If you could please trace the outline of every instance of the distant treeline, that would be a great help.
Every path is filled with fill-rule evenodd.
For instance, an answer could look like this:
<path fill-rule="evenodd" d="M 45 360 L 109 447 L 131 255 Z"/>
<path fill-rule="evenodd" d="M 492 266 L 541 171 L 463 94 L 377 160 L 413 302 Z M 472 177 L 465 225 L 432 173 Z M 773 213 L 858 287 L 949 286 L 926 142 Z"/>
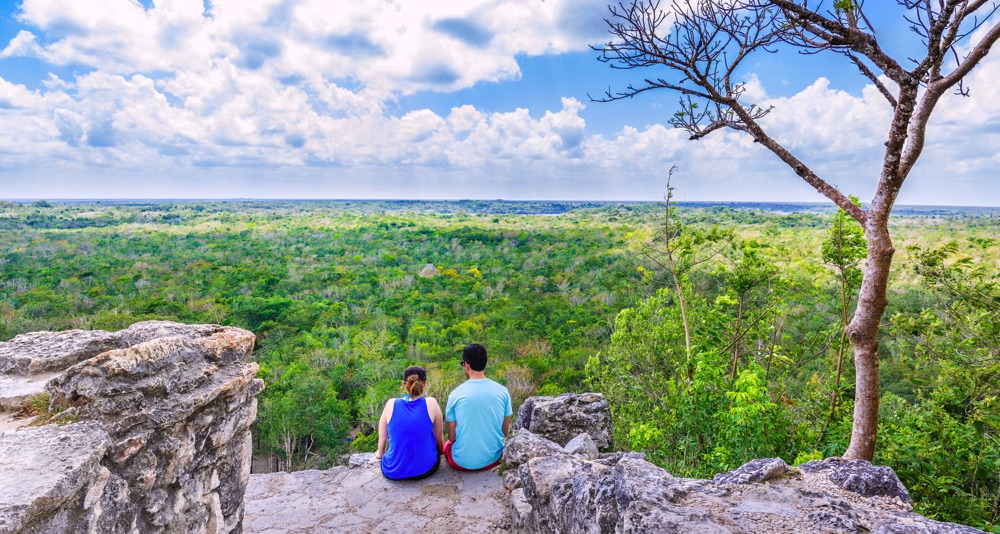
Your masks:
<path fill-rule="evenodd" d="M 306 209 L 325 208 L 351 210 L 363 213 L 460 213 L 538 215 L 557 215 L 576 210 L 591 209 L 622 208 L 646 210 L 662 203 L 655 201 L 613 201 L 477 200 L 394 200 L 362 199 L 298 200 L 292 199 L 258 200 L 236 199 L 215 200 L 209 199 L 59 199 L 55 200 L 18 200 L 0 201 L 0 210 L 6 205 L 34 205 L 38 207 L 51 207 L 56 204 L 72 205 L 121 206 L 143 207 L 155 210 L 172 205 L 190 205 L 215 206 L 221 210 L 246 209 Z M 680 201 L 675 203 L 678 207 L 688 209 L 702 209 L 721 208 L 735 210 L 754 210 L 777 214 L 793 214 L 800 213 L 829 214 L 837 209 L 830 202 L 737 202 L 715 201 Z M 894 217 L 1000 217 L 1000 207 L 971 206 L 896 205 L 893 211 Z"/>

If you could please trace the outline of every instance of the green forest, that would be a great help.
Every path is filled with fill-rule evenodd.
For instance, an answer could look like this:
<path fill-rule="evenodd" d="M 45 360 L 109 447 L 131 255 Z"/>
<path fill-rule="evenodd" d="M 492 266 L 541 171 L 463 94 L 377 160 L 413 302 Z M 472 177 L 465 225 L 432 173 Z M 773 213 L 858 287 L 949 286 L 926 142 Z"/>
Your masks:
<path fill-rule="evenodd" d="M 759 457 L 779 456 L 791 464 L 842 454 L 850 438 L 854 388 L 852 353 L 843 331 L 856 299 L 865 252 L 863 233 L 843 212 L 809 206 L 640 203 L 459 201 L 39 202 L 0 202 L 0 341 L 37 330 L 92 329 L 117 330 L 148 319 L 240 326 L 257 334 L 256 358 L 267 387 L 260 397 L 255 453 L 281 469 L 325 468 L 349 453 L 375 449 L 375 426 L 385 400 L 400 393 L 401 370 L 416 363 L 429 368 L 429 394 L 441 400 L 465 378 L 459 365 L 461 348 L 472 341 L 485 344 L 491 354 L 487 374 L 507 386 L 516 406 L 529 396 L 598 390 L 611 399 L 618 448 L 639 451 L 676 476 L 707 477 Z M 896 250 L 887 311 L 881 327 L 881 410 L 875 462 L 891 466 L 909 490 L 920 514 L 1000 533 L 1000 209 L 898 207 L 891 228 Z"/>

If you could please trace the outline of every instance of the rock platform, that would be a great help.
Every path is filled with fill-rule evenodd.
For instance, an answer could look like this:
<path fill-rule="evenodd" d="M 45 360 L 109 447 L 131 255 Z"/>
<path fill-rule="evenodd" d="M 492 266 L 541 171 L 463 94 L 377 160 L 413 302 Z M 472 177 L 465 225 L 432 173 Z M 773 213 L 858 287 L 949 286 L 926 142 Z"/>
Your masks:
<path fill-rule="evenodd" d="M 383 478 L 373 454 L 352 455 L 351 466 L 339 466 L 323 471 L 312 470 L 251 475 L 245 496 L 245 513 L 242 530 L 247 534 L 268 534 L 295 533 L 312 534 L 341 532 L 362 533 L 414 532 L 492 533 L 509 532 L 510 516 L 507 490 L 503 488 L 502 477 L 493 471 L 466 473 L 453 470 L 443 462 L 437 473 L 426 479 L 415 481 L 391 481 Z"/>

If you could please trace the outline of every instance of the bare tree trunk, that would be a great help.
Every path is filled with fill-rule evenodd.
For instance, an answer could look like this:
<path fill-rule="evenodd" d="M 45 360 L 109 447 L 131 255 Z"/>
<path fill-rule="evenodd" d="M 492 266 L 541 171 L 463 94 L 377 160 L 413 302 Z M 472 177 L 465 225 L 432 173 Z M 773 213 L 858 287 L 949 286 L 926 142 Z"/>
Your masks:
<path fill-rule="evenodd" d="M 693 371 L 691 368 L 691 339 L 688 320 L 686 312 L 686 304 L 684 298 L 684 294 L 681 282 L 673 267 L 672 254 L 668 257 L 670 262 L 671 270 L 677 294 L 685 336 L 686 362 L 687 373 L 689 379 L 693 379 Z"/>
<path fill-rule="evenodd" d="M 673 230 L 670 225 L 670 212 L 672 197 L 670 190 L 669 176 L 668 179 L 668 192 L 666 200 L 664 227 L 664 241 L 669 269 L 672 276 L 677 294 L 685 336 L 686 364 L 689 379 L 693 378 L 693 374 L 690 367 L 691 359 L 691 338 L 683 289 L 674 259 L 672 250 L 670 246 L 671 233 Z M 670 173 L 673 173 L 674 169 L 672 166 Z"/>
<path fill-rule="evenodd" d="M 847 283 L 846 271 L 840 267 L 841 295 L 842 312 L 841 333 L 838 348 L 835 376 L 835 382 L 831 392 L 830 409 L 826 420 L 817 440 L 817 446 L 821 443 L 825 436 L 830 424 L 835 416 L 837 405 L 839 401 L 839 385 L 842 374 L 842 368 L 844 352 L 847 336 L 848 315 L 847 314 Z"/>
<path fill-rule="evenodd" d="M 731 374 L 731 381 L 735 380 L 737 374 L 739 355 L 739 343 L 741 335 L 742 320 L 744 297 L 741 295 L 738 302 L 738 311 L 734 341 L 734 350 Z"/>
<path fill-rule="evenodd" d="M 779 321 L 777 311 L 774 315 L 774 320 L 772 328 L 771 337 L 767 362 L 765 376 L 765 381 L 769 380 L 771 366 L 777 343 L 779 332 L 783 327 L 783 321 Z"/>
<path fill-rule="evenodd" d="M 868 259 L 859 293 L 858 304 L 853 318 L 847 330 L 855 351 L 856 385 L 853 428 L 850 444 L 843 457 L 848 460 L 859 459 L 872 460 L 874 453 L 877 435 L 880 396 L 879 367 L 879 345 L 878 334 L 880 322 L 887 305 L 886 291 L 894 251 L 888 229 L 888 213 L 880 217 L 871 212 L 864 229 L 868 245 Z"/>

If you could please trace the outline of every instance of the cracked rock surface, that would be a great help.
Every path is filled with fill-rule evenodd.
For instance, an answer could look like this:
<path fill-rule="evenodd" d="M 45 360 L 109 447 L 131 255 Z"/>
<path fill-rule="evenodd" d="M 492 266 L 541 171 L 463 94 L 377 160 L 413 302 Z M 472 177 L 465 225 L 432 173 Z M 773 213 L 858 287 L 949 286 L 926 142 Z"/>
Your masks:
<path fill-rule="evenodd" d="M 86 532 L 107 533 L 240 532 L 243 513 L 243 493 L 249 476 L 251 449 L 250 427 L 256 418 L 256 397 L 264 383 L 254 377 L 259 367 L 248 360 L 254 345 L 254 334 L 238 328 L 213 325 L 190 325 L 161 321 L 146 321 L 117 332 L 92 331 L 34 332 L 0 344 L 0 533 Z M 54 421 L 71 424 L 21 428 L 13 416 L 34 394 L 48 393 Z"/>
<path fill-rule="evenodd" d="M 443 462 L 438 471 L 429 478 L 416 481 L 391 481 L 383 477 L 373 453 L 352 455 L 351 466 L 337 466 L 324 471 L 312 470 L 251 475 L 245 498 L 246 510 L 243 527 L 246 534 L 316 533 L 346 532 L 359 533 L 420 532 L 491 533 L 508 532 L 510 523 L 506 491 L 502 486 L 501 477 L 493 471 L 475 472 L 457 472 Z"/>

